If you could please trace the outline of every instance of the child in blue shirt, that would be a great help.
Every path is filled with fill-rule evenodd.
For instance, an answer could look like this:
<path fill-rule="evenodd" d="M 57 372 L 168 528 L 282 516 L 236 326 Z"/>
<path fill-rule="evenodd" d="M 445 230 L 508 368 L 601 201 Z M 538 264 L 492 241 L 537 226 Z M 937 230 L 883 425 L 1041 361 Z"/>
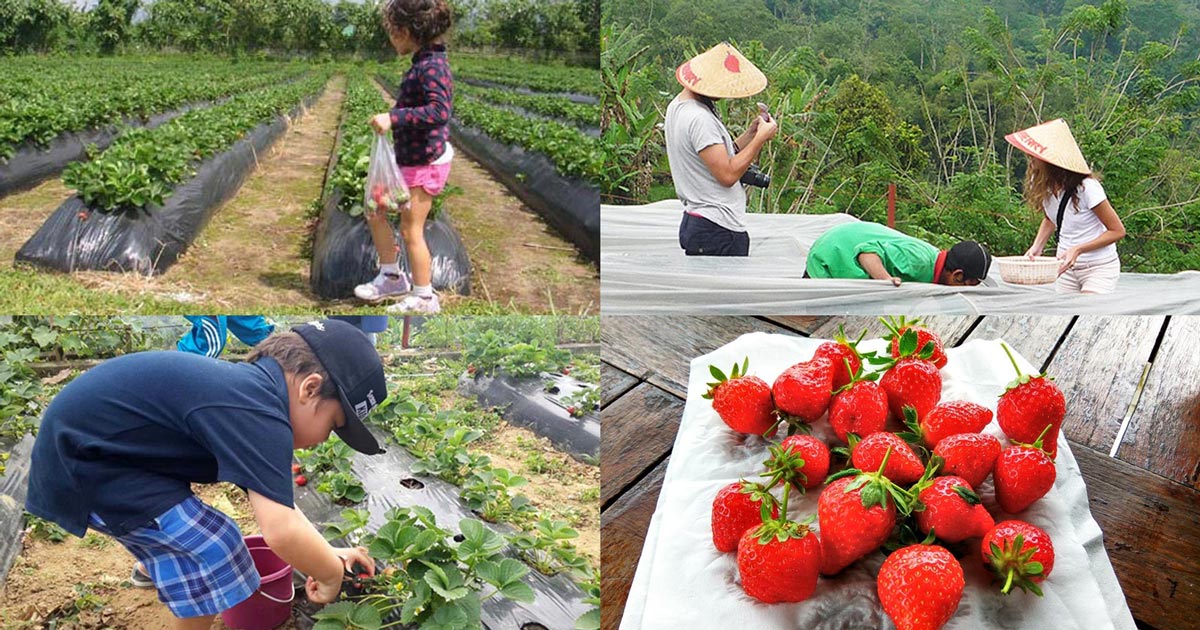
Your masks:
<path fill-rule="evenodd" d="M 26 510 L 82 538 L 90 528 L 115 537 L 135 556 L 176 618 L 174 629 L 209 628 L 214 616 L 252 596 L 260 579 L 236 522 L 193 496 L 190 484 L 224 481 L 244 488 L 263 537 L 277 555 L 307 576 L 306 593 L 316 604 L 334 601 L 340 591 L 344 571 L 358 563 L 373 575 L 374 565 L 364 548 L 334 549 L 293 505 L 292 450 L 316 446 L 335 432 L 353 448 L 368 455 L 383 452 L 361 419 L 387 396 L 381 361 L 365 335 L 349 323 L 325 320 L 276 333 L 260 343 L 245 363 L 232 363 L 182 352 L 143 352 L 111 359 L 79 376 L 55 397 L 45 412 L 32 453 Z"/>
<path fill-rule="evenodd" d="M 396 242 L 384 208 L 367 212 L 366 217 L 380 261 L 380 272 L 374 280 L 356 287 L 355 296 L 370 302 L 405 296 L 386 310 L 393 313 L 436 313 L 440 311 L 439 299 L 432 289 L 431 255 L 424 238 L 425 221 L 432 207 L 432 200 L 446 185 L 454 152 L 449 142 L 448 124 L 452 114 L 453 83 L 443 37 L 451 25 L 451 9 L 445 0 L 388 0 L 383 6 L 384 26 L 397 53 L 412 55 L 412 64 L 399 85 L 397 101 L 391 111 L 374 116 L 369 122 L 378 134 L 392 131 L 399 170 L 411 194 L 411 202 L 400 212 L 401 230 L 411 273 L 411 286 L 399 267 Z"/>

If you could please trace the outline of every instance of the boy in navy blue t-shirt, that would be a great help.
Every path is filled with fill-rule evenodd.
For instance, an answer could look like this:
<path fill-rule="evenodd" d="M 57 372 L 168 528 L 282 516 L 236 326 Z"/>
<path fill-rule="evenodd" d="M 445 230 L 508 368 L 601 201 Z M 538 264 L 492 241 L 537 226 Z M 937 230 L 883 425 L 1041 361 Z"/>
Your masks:
<path fill-rule="evenodd" d="M 259 587 L 259 577 L 236 522 L 193 496 L 190 483 L 230 482 L 247 490 L 254 515 L 268 546 L 281 558 L 309 577 L 305 589 L 310 600 L 326 604 L 338 597 L 344 572 L 357 563 L 373 575 L 374 565 L 364 548 L 334 549 L 293 505 L 292 449 L 314 447 L 335 432 L 353 448 L 368 455 L 383 452 L 361 420 L 388 395 L 380 359 L 365 335 L 349 323 L 325 320 L 275 334 L 260 343 L 245 363 L 237 364 L 180 352 L 144 352 L 111 359 L 79 376 L 56 396 L 44 414 L 33 451 L 26 509 L 82 538 L 89 528 L 114 536 L 136 557 L 176 618 L 175 629 L 209 628 L 214 615 L 247 599 Z"/>

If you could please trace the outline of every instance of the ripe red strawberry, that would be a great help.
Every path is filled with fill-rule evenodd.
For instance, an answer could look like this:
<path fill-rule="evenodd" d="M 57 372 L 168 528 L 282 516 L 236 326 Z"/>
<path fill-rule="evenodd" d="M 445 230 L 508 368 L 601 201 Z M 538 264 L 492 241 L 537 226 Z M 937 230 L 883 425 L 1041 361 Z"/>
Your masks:
<path fill-rule="evenodd" d="M 363 581 L 368 580 L 372 577 L 370 575 L 364 572 L 365 573 L 361 573 L 357 574 L 357 578 L 359 581 Z"/>
<path fill-rule="evenodd" d="M 856 371 L 850 382 L 833 396 L 829 410 L 829 421 L 839 439 L 847 442 L 847 436 L 852 433 L 859 436 L 866 436 L 885 429 L 888 411 L 887 397 L 882 389 L 874 380 L 879 374 L 873 373 L 863 376 L 860 369 Z"/>
<path fill-rule="evenodd" d="M 1003 450 L 996 461 L 993 472 L 996 498 L 1002 509 L 1011 514 L 1019 513 L 1046 494 L 1053 486 L 1056 476 L 1055 463 L 1042 447 L 1041 438 L 1032 444 L 1017 443 Z"/>
<path fill-rule="evenodd" d="M 760 435 L 770 430 L 776 422 L 770 387 L 760 378 L 746 375 L 748 368 L 748 357 L 741 366 L 735 365 L 728 377 L 715 366 L 710 366 L 710 372 L 718 380 L 709 384 L 709 391 L 702 397 L 712 400 L 714 409 L 730 428 L 739 433 L 756 434 Z"/>
<path fill-rule="evenodd" d="M 827 476 L 830 462 L 830 451 L 822 441 L 809 435 L 793 435 L 787 437 L 778 445 L 770 446 L 771 459 L 766 460 L 767 474 L 770 479 L 767 485 L 772 487 L 781 480 L 792 482 L 797 488 L 812 489 L 824 483 Z"/>
<path fill-rule="evenodd" d="M 934 406 L 929 412 L 920 418 L 918 434 L 926 446 L 932 449 L 944 438 L 950 435 L 965 433 L 980 433 L 991 421 L 994 412 L 983 406 L 972 402 L 957 400 L 959 401 L 943 401 Z"/>
<path fill-rule="evenodd" d="M 806 423 L 813 423 L 822 417 L 827 410 L 832 396 L 832 364 L 827 358 L 815 358 L 810 361 L 796 364 L 784 371 L 775 381 L 771 389 L 775 404 L 781 411 Z"/>
<path fill-rule="evenodd" d="M 923 350 L 932 342 L 929 359 L 939 370 L 947 365 L 947 358 L 945 354 L 942 341 L 938 335 L 932 331 L 919 325 L 920 319 L 910 321 L 901 316 L 898 320 L 882 317 L 881 321 L 890 333 L 882 338 L 891 342 L 890 347 L 891 356 L 898 359 L 901 355 L 901 339 L 906 331 L 913 330 L 916 335 L 916 339 L 918 351 Z"/>
<path fill-rule="evenodd" d="M 566 409 L 567 413 L 571 416 L 575 416 L 576 414 L 577 408 L 573 406 L 568 406 Z"/>
<path fill-rule="evenodd" d="M 851 444 L 851 462 L 856 469 L 871 472 L 878 471 L 890 451 L 890 457 L 882 474 L 896 484 L 909 485 L 921 478 L 925 468 L 920 459 L 906 442 L 893 433 L 882 431 L 870 435 L 855 444 Z"/>
<path fill-rule="evenodd" d="M 292 473 L 294 474 L 298 474 L 302 471 L 302 467 L 298 464 L 293 464 L 291 468 L 292 468 Z"/>
<path fill-rule="evenodd" d="M 969 538 L 981 537 L 994 527 L 994 520 L 980 501 L 979 497 L 965 479 L 955 476 L 945 476 L 933 479 L 919 491 L 918 498 L 921 505 L 914 508 L 919 529 L 925 534 L 932 532 L 939 539 L 949 543 L 959 542 Z"/>
<path fill-rule="evenodd" d="M 1055 556 L 1052 542 L 1048 534 L 1040 528 L 1018 520 L 1008 520 L 998 524 L 982 538 L 981 550 L 984 566 L 990 568 L 1003 583 L 1002 592 L 1008 594 L 1013 586 L 1043 596 L 1039 585 L 1052 571 Z"/>
<path fill-rule="evenodd" d="M 1049 427 L 1044 436 L 1045 449 L 1052 459 L 1056 457 L 1058 436 L 1066 412 L 1064 395 L 1046 374 L 1039 374 L 1031 376 L 1022 373 L 1007 345 L 1001 344 L 1018 375 L 1017 379 L 1011 382 L 997 404 L 997 420 L 1001 429 L 1012 442 L 1032 443 Z"/>
<path fill-rule="evenodd" d="M 911 329 L 903 334 L 900 340 L 900 356 L 892 361 L 889 368 L 879 381 L 888 398 L 890 411 L 898 419 L 903 418 L 903 406 L 913 406 L 917 413 L 918 418 L 923 418 L 940 400 L 942 385 L 941 375 L 935 365 L 928 360 L 931 353 L 929 346 L 923 350 L 917 350 L 917 334 Z"/>
<path fill-rule="evenodd" d="M 978 488 L 992 472 L 996 460 L 1001 453 L 1002 447 L 999 440 L 993 436 L 979 433 L 963 433 L 942 438 L 934 449 L 934 454 L 942 458 L 943 462 L 941 469 L 942 474 L 955 475 L 965 479 L 972 488 Z"/>
<path fill-rule="evenodd" d="M 838 333 L 834 336 L 834 340 L 822 343 L 815 352 L 813 358 L 825 358 L 831 361 L 833 372 L 833 382 L 832 387 L 835 391 L 845 386 L 860 369 L 862 364 L 861 356 L 857 349 L 857 344 L 866 336 L 865 328 L 859 338 L 852 342 L 845 336 L 844 329 L 839 327 Z"/>
<path fill-rule="evenodd" d="M 881 605 L 898 630 L 938 630 L 954 615 L 960 602 L 965 584 L 963 569 L 951 553 L 944 548 L 936 545 L 915 544 L 900 549 L 889 555 L 881 567 L 877 579 L 877 587 Z"/>
<path fill-rule="evenodd" d="M 821 574 L 832 576 L 860 558 L 877 549 L 886 541 L 896 524 L 897 511 L 908 513 L 910 498 L 905 491 L 877 472 L 869 473 L 849 468 L 830 477 L 831 481 L 818 498 L 818 516 L 822 541 L 822 554 Z"/>
<path fill-rule="evenodd" d="M 806 523 L 797 523 L 784 519 L 767 521 L 758 528 L 747 531 L 738 544 L 738 567 L 743 590 L 749 595 L 765 603 L 790 602 L 803 601 L 812 595 L 815 590 L 822 557 L 822 546 L 816 534 L 809 529 Z"/>
<path fill-rule="evenodd" d="M 303 475 L 299 475 L 295 477 L 295 482 L 297 486 L 305 486 L 307 483 L 307 478 Z"/>
<path fill-rule="evenodd" d="M 730 484 L 719 491 L 713 500 L 711 525 L 714 546 L 722 553 L 736 551 L 740 540 L 746 532 L 763 524 L 762 513 L 764 505 L 769 505 L 772 517 L 779 516 L 778 505 L 763 485 L 742 480 Z"/>
<path fill-rule="evenodd" d="M 476 367 L 473 365 L 468 365 L 467 367 L 467 371 L 469 375 L 473 375 L 476 371 Z"/>

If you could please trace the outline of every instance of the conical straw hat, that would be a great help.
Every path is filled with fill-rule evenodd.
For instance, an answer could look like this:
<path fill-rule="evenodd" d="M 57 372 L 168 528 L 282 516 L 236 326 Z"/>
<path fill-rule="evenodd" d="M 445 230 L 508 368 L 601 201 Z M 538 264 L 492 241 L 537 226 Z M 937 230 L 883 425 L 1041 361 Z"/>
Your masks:
<path fill-rule="evenodd" d="M 1060 118 L 1037 125 L 1005 136 L 1006 141 L 1027 154 L 1069 171 L 1084 174 L 1090 174 L 1091 170 L 1085 159 L 1066 122 Z"/>
<path fill-rule="evenodd" d="M 764 74 L 744 56 L 730 44 L 722 42 L 679 66 L 676 71 L 676 78 L 680 84 L 698 94 L 713 98 L 741 98 L 751 96 L 760 92 L 767 86 L 767 80 Z"/>

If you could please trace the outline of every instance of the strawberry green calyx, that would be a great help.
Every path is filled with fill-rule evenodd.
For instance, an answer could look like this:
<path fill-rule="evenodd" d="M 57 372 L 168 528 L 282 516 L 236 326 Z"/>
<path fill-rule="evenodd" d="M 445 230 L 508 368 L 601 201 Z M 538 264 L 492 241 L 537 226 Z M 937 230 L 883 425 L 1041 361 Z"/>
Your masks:
<path fill-rule="evenodd" d="M 935 454 L 931 454 L 927 462 L 926 467 L 920 479 L 915 482 L 908 490 L 909 494 L 913 497 L 912 506 L 912 512 L 922 511 L 925 507 L 918 498 L 921 492 L 931 486 L 934 478 L 936 474 L 944 462 L 943 458 Z M 976 504 L 979 500 L 976 495 Z"/>
<path fill-rule="evenodd" d="M 718 380 L 714 382 L 707 383 L 709 389 L 702 396 L 704 399 L 711 400 L 717 387 L 727 381 L 748 375 L 748 355 L 740 366 L 735 363 L 728 377 L 718 368 L 714 365 L 709 365 L 710 374 Z"/>
<path fill-rule="evenodd" d="M 854 341 L 850 341 L 847 336 L 844 329 L 844 325 L 839 325 L 838 332 L 834 335 L 833 340 L 838 343 L 850 349 L 861 359 L 876 356 L 876 352 L 863 353 L 858 350 L 858 346 L 866 336 L 868 331 L 865 327 Z"/>
<path fill-rule="evenodd" d="M 896 435 L 913 446 L 922 450 L 928 452 L 924 445 L 925 431 L 920 425 L 916 408 L 911 405 L 905 405 L 903 408 L 903 421 L 908 430 L 903 432 L 898 433 Z"/>
<path fill-rule="evenodd" d="M 790 484 L 785 484 L 782 501 L 778 503 L 779 509 L 777 518 L 772 517 L 768 502 L 764 500 L 761 509 L 763 524 L 756 529 L 753 535 L 758 539 L 759 544 L 766 545 L 773 539 L 783 542 L 790 538 L 802 538 L 810 532 L 809 525 L 816 519 L 814 514 L 801 521 L 793 521 L 787 518 L 787 510 Z M 767 492 L 770 499 L 771 504 L 775 504 L 775 498 Z"/>
<path fill-rule="evenodd" d="M 923 321 L 919 318 L 909 320 L 902 316 L 897 319 L 891 317 L 879 319 L 890 333 L 882 338 L 889 342 L 899 339 L 900 358 L 911 355 L 927 360 L 931 359 L 936 350 L 936 344 L 931 340 L 919 349 L 916 346 L 919 340 L 917 329 Z M 910 332 L 912 336 L 910 344 L 911 349 L 906 352 L 905 338 Z"/>
<path fill-rule="evenodd" d="M 1041 562 L 1032 561 L 1033 556 L 1038 550 L 1035 546 L 1023 551 L 1024 539 L 1023 535 L 1019 534 L 1009 542 L 1001 546 L 993 542 L 989 545 L 990 568 L 1004 584 L 1000 592 L 1007 594 L 1015 587 L 1035 594 L 1040 597 L 1044 594 L 1034 578 L 1044 578 L 1044 568 Z"/>
<path fill-rule="evenodd" d="M 1048 424 L 1042 431 L 1034 442 L 1030 443 L 1024 443 L 1010 440 L 1014 446 L 1026 447 L 1036 449 L 1041 451 L 1047 455 L 1053 462 L 1054 458 L 1050 454 L 1043 444 L 1043 442 L 1046 434 L 1053 426 Z"/>
<path fill-rule="evenodd" d="M 906 516 L 910 514 L 916 497 L 883 475 L 892 451 L 890 445 L 886 450 L 878 470 L 871 472 L 867 472 L 854 468 L 845 469 L 828 477 L 827 483 L 853 475 L 854 479 L 845 487 L 844 492 L 848 493 L 860 489 L 863 507 L 869 509 L 876 505 L 886 508 L 889 496 L 899 513 Z"/>
<path fill-rule="evenodd" d="M 851 374 L 851 379 L 847 384 L 831 392 L 835 395 L 841 392 L 850 390 L 856 383 L 868 381 L 876 381 L 879 379 L 881 372 L 875 371 L 864 373 L 861 362 L 857 371 L 853 371 L 848 360 L 843 359 L 847 372 Z M 869 359 L 870 357 L 860 354 L 859 357 Z M 873 352 L 870 356 L 874 356 Z"/>
<path fill-rule="evenodd" d="M 1005 392 L 1015 389 L 1021 385 L 1026 384 L 1033 380 L 1041 378 L 1047 379 L 1053 381 L 1054 379 L 1043 372 L 1038 374 L 1032 375 L 1024 374 L 1018 365 L 1013 354 L 1005 343 L 1001 342 L 1001 346 L 1009 359 L 1017 375 L 1015 379 L 1007 384 Z"/>
<path fill-rule="evenodd" d="M 887 370 L 894 366 L 900 361 L 907 358 L 913 358 L 931 362 L 937 346 L 933 341 L 928 341 L 923 347 L 918 348 L 919 338 L 915 328 L 910 327 L 900 336 L 898 345 L 899 355 L 895 357 L 889 356 L 882 357 L 878 356 L 867 358 L 868 362 L 875 366 L 879 366 Z"/>
<path fill-rule="evenodd" d="M 772 488 L 781 483 L 798 481 L 801 486 L 807 481 L 806 476 L 798 470 L 807 463 L 801 453 L 786 448 L 781 444 L 773 444 L 768 447 L 770 457 L 763 463 L 767 470 L 761 476 L 769 478 L 766 487 Z"/>

